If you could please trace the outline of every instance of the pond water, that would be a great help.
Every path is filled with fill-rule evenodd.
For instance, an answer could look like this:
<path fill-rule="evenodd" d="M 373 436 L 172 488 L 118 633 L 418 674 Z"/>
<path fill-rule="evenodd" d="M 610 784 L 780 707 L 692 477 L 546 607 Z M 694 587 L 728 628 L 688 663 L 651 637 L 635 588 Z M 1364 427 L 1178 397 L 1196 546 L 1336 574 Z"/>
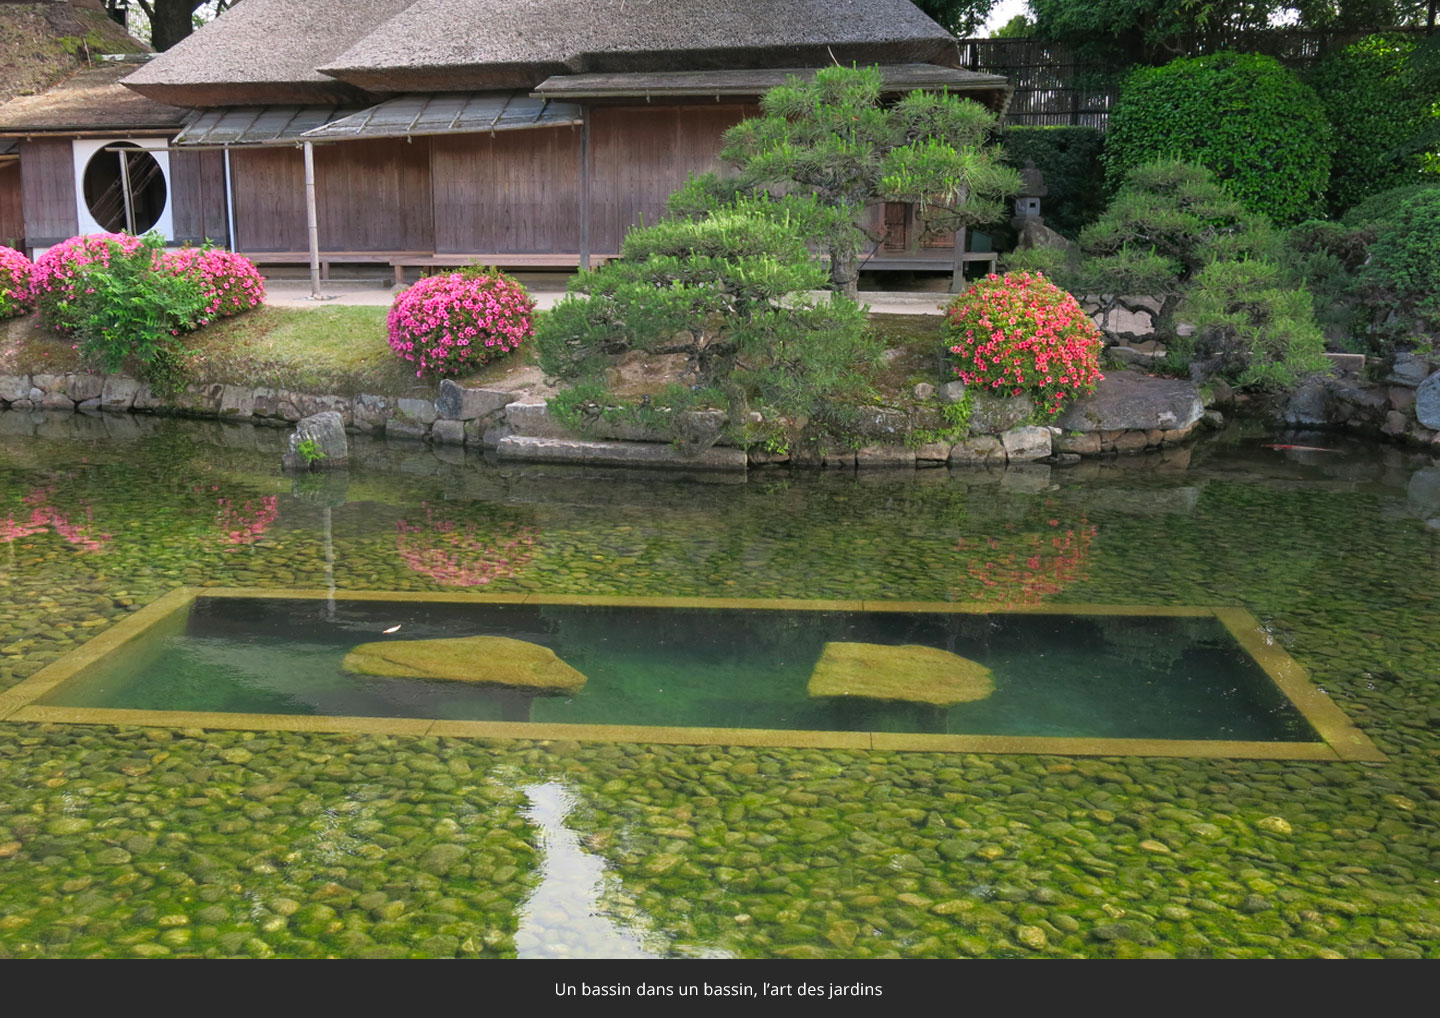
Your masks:
<path fill-rule="evenodd" d="M 18 956 L 1005 956 L 1433 956 L 1440 953 L 1440 523 L 1440 466 L 1433 457 L 1322 434 L 1280 436 L 1240 427 L 1175 453 L 1066 468 L 869 475 L 754 473 L 748 482 L 497 466 L 450 450 L 361 441 L 349 476 L 285 480 L 275 470 L 284 434 L 242 425 L 0 413 L 0 694 L 177 586 L 368 591 L 953 602 L 990 612 L 984 638 L 949 617 L 788 612 L 782 628 L 736 611 L 673 613 L 549 607 L 501 612 L 490 621 L 573 643 L 596 690 L 646 691 L 626 704 L 627 722 L 834 727 L 792 693 L 825 639 L 953 644 L 996 670 L 1049 676 L 1049 690 L 1031 697 L 1048 734 L 1112 713 L 1142 718 L 1180 675 L 1234 676 L 1247 662 L 1192 620 L 1067 618 L 1065 605 L 1242 606 L 1389 758 L 1383 763 L 956 753 L 446 737 L 0 721 L 0 955 Z M 275 628 L 274 600 L 201 618 L 189 643 L 125 688 L 147 706 L 217 709 L 186 677 L 218 659 L 246 695 L 222 709 L 308 713 L 332 709 L 287 685 L 304 672 L 245 627 Z M 453 634 L 442 612 L 340 598 L 340 620 L 370 632 L 392 617 L 409 636 Z M 998 697 L 968 718 L 889 707 L 894 730 L 1018 731 Z M 1259 728 L 1184 737 L 1294 738 L 1300 723 L 1262 702 L 1218 723 Z M 550 720 L 599 720 L 598 696 L 525 705 Z M 313 616 L 284 624 L 320 657 L 335 654 L 335 634 Z M 1094 664 L 1097 648 L 1124 662 L 1136 686 L 1107 685 Z M 1262 447 L 1278 441 L 1334 450 L 1292 453 Z M 1193 712 L 1170 708 L 1140 723 L 1152 727 Z M 699 677 L 689 691 L 661 685 L 680 673 Z M 742 716 L 768 695 L 765 718 Z M 661 687 L 678 701 L 655 709 Z"/>

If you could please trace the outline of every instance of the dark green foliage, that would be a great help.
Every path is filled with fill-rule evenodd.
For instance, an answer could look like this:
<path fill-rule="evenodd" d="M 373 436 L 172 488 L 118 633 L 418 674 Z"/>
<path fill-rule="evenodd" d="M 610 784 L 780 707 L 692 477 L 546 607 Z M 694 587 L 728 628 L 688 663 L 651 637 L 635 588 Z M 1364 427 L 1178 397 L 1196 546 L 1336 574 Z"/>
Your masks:
<path fill-rule="evenodd" d="M 1181 158 L 1207 167 L 1250 210 L 1283 224 L 1297 222 L 1320 211 L 1328 182 L 1333 144 L 1330 128 L 1316 94 L 1273 58 L 1224 52 L 1203 57 L 1178 59 L 1160 68 L 1140 68 L 1126 79 L 1109 122 L 1105 155 L 1109 179 L 1116 184 L 1137 166 L 1160 158 Z"/>
<path fill-rule="evenodd" d="M 74 298 L 65 311 L 66 324 L 75 337 L 81 353 L 112 373 L 133 365 L 158 393 L 171 396 L 185 386 L 184 346 L 178 335 L 189 330 L 207 303 L 197 276 L 189 273 L 174 274 L 159 259 L 165 241 L 154 233 L 142 237 L 140 245 L 127 254 L 117 242 L 109 241 L 110 255 L 108 265 L 96 261 L 82 267 Z"/>
<path fill-rule="evenodd" d="M 1369 256 L 1369 248 L 1376 238 L 1374 225 L 1355 229 L 1336 222 L 1311 220 L 1300 224 L 1289 231 L 1281 248 L 1280 264 L 1293 284 L 1302 286 L 1312 294 L 1317 322 L 1332 336 L 1344 337 L 1340 341 L 1356 352 L 1380 352 L 1368 347 L 1367 337 L 1374 316 L 1357 274 Z"/>
<path fill-rule="evenodd" d="M 1174 313 L 1192 278 L 1207 265 L 1218 260 L 1272 256 L 1278 240 L 1264 218 L 1247 212 L 1238 200 L 1219 186 L 1208 169 L 1183 162 L 1163 161 L 1137 167 L 1122 185 L 1103 216 L 1079 234 L 1080 255 L 1040 249 L 1007 257 L 1006 268 L 1041 271 L 1072 293 L 1102 295 L 1102 308 L 1127 307 L 1124 295 L 1145 295 L 1161 299 L 1161 309 L 1152 317 L 1155 328 L 1163 337 L 1174 333 Z"/>
<path fill-rule="evenodd" d="M 1102 157 L 1105 138 L 1096 128 L 1087 127 L 1050 126 L 1046 127 L 1008 127 L 1000 138 L 1004 163 L 1019 170 L 1030 160 L 1043 173 L 1048 193 L 1042 200 L 1042 212 L 1046 225 L 1068 237 L 1074 237 L 1081 228 L 1096 220 L 1104 211 L 1108 194 Z"/>
<path fill-rule="evenodd" d="M 1440 114 L 1436 104 L 1436 82 L 1426 80 L 1426 62 L 1415 60 L 1416 39 L 1403 35 L 1372 35 L 1327 56 L 1306 77 L 1306 82 L 1316 91 L 1335 133 L 1337 159 L 1332 168 L 1328 197 L 1331 210 L 1337 214 L 1378 193 L 1408 183 L 1418 183 L 1421 175 L 1440 173 L 1440 167 L 1422 151 L 1400 152 Z"/>
<path fill-rule="evenodd" d="M 997 221 L 1005 216 L 1004 198 L 1018 189 L 1018 175 L 1003 165 L 985 141 L 997 122 L 994 114 L 976 102 L 945 94 L 914 92 L 891 104 L 881 104 L 883 78 L 878 68 L 845 68 L 836 66 L 818 70 L 811 81 L 792 76 L 761 98 L 762 117 L 747 119 L 726 132 L 722 158 L 739 169 L 738 187 L 747 191 L 809 195 L 848 218 L 857 228 L 820 239 L 830 258 L 831 286 L 854 297 L 858 280 L 861 230 L 857 226 L 869 207 L 883 201 L 912 202 L 924 231 L 933 232 Z"/>
<path fill-rule="evenodd" d="M 1352 227 L 1375 226 L 1395 221 L 1404 202 L 1415 195 L 1431 190 L 1440 189 L 1440 179 L 1432 183 L 1417 183 L 1404 185 L 1381 192 L 1359 203 L 1345 213 L 1341 220 L 1345 225 Z"/>
<path fill-rule="evenodd" d="M 1198 357 L 1207 376 L 1223 378 L 1241 387 L 1268 389 L 1293 389 L 1307 375 L 1327 371 L 1330 365 L 1324 354 L 1324 337 L 1315 322 L 1310 294 L 1303 288 L 1291 285 L 1275 262 L 1259 260 L 1222 260 L 1207 265 L 1194 277 L 1180 310 L 1196 330 L 1193 336 L 1172 339 L 1168 355 L 1181 365 Z"/>
<path fill-rule="evenodd" d="M 820 425 L 839 423 L 837 406 L 863 396 L 867 389 L 859 370 L 877 359 L 880 347 L 866 335 L 864 313 L 856 303 L 839 295 L 810 296 L 826 284 L 826 270 L 811 257 L 799 231 L 765 199 L 744 198 L 699 220 L 671 220 L 630 232 L 624 243 L 622 260 L 576 276 L 566 297 L 538 323 L 535 342 L 545 372 L 591 384 L 579 396 L 562 400 L 561 412 L 576 416 L 603 412 L 609 405 L 597 380 L 610 357 L 633 350 L 685 355 L 689 364 L 683 380 L 689 386 L 651 400 L 646 410 L 686 410 L 698 391 L 711 390 L 706 402 L 729 409 L 732 429 L 743 429 L 751 405 Z"/>
<path fill-rule="evenodd" d="M 916 0 L 915 5 L 928 16 L 957 37 L 964 38 L 970 36 L 984 24 L 998 0 Z"/>
<path fill-rule="evenodd" d="M 1421 327 L 1431 330 L 1440 329 L 1440 190 L 1429 190 L 1408 198 L 1402 205 L 1394 221 L 1381 226 L 1362 277 L 1364 284 L 1375 292 L 1380 300 L 1392 302 L 1397 315 L 1413 318 Z"/>

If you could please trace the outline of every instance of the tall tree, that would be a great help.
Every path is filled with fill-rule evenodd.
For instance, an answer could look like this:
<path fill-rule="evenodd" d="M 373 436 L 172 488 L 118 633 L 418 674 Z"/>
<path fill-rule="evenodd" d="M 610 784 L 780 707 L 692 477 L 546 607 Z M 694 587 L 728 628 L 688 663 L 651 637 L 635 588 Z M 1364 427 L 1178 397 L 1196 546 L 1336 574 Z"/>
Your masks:
<path fill-rule="evenodd" d="M 762 116 L 746 120 L 727 131 L 722 158 L 739 168 L 738 184 L 777 194 L 809 194 L 848 223 L 848 229 L 834 229 L 821 239 L 830 257 L 832 287 L 852 297 L 857 293 L 859 259 L 868 209 L 880 202 L 910 202 L 929 233 L 1000 220 L 1004 214 L 1002 198 L 1019 190 L 1019 174 L 1000 163 L 988 141 L 997 117 L 977 102 L 947 94 L 912 92 L 894 103 L 882 102 L 883 81 L 880 69 L 833 67 L 819 70 L 811 81 L 792 76 L 785 85 L 770 90 L 761 100 Z"/>
<path fill-rule="evenodd" d="M 998 0 L 914 0 L 916 6 L 933 20 L 959 38 L 971 37 L 985 22 Z"/>
<path fill-rule="evenodd" d="M 149 23 L 151 44 L 156 51 L 164 51 L 186 38 L 201 24 L 235 5 L 240 0 L 137 0 L 138 5 Z"/>

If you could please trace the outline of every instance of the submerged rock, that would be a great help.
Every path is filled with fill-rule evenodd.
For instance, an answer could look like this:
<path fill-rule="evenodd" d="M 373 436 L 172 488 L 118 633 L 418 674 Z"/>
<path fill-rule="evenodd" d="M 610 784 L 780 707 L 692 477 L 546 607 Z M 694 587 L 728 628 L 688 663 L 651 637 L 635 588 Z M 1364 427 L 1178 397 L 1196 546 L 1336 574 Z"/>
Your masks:
<path fill-rule="evenodd" d="M 392 641 L 361 644 L 348 653 L 343 663 L 344 671 L 365 675 L 452 680 L 557 692 L 574 692 L 586 685 L 586 676 L 559 659 L 551 649 L 535 644 L 500 636 L 475 636 L 471 637 L 407 641 Z"/>
<path fill-rule="evenodd" d="M 993 693 L 994 685 L 990 669 L 976 662 L 937 648 L 918 645 L 884 645 L 842 642 L 831 642 L 826 644 L 807 686 L 809 696 L 851 696 L 948 706 L 987 698 Z"/>

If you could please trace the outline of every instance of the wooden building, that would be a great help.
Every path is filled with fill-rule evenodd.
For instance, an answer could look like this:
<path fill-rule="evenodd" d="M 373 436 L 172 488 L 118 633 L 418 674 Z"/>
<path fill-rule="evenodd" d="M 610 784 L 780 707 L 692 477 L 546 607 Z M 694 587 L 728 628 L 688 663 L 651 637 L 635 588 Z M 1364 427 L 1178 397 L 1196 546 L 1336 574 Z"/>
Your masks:
<path fill-rule="evenodd" d="M 9 141 L 19 154 L 25 244 L 33 250 L 93 226 L 157 228 L 175 242 L 209 240 L 249 254 L 262 264 L 311 259 L 310 211 L 319 262 L 374 262 L 406 269 L 478 261 L 512 267 L 570 267 L 616 253 L 628 227 L 660 218 L 666 199 L 690 174 L 715 168 L 724 130 L 755 111 L 759 96 L 787 77 L 836 62 L 881 65 L 889 91 L 948 88 L 1002 110 L 1007 94 L 1004 79 L 959 68 L 957 41 L 906 0 L 716 0 L 693 8 L 663 0 L 248 0 L 127 76 L 105 66 L 70 87 L 0 105 L 0 160 Z M 865 267 L 952 267 L 951 241 L 917 251 L 906 236 L 908 210 L 899 206 L 875 212 L 891 230 Z"/>

